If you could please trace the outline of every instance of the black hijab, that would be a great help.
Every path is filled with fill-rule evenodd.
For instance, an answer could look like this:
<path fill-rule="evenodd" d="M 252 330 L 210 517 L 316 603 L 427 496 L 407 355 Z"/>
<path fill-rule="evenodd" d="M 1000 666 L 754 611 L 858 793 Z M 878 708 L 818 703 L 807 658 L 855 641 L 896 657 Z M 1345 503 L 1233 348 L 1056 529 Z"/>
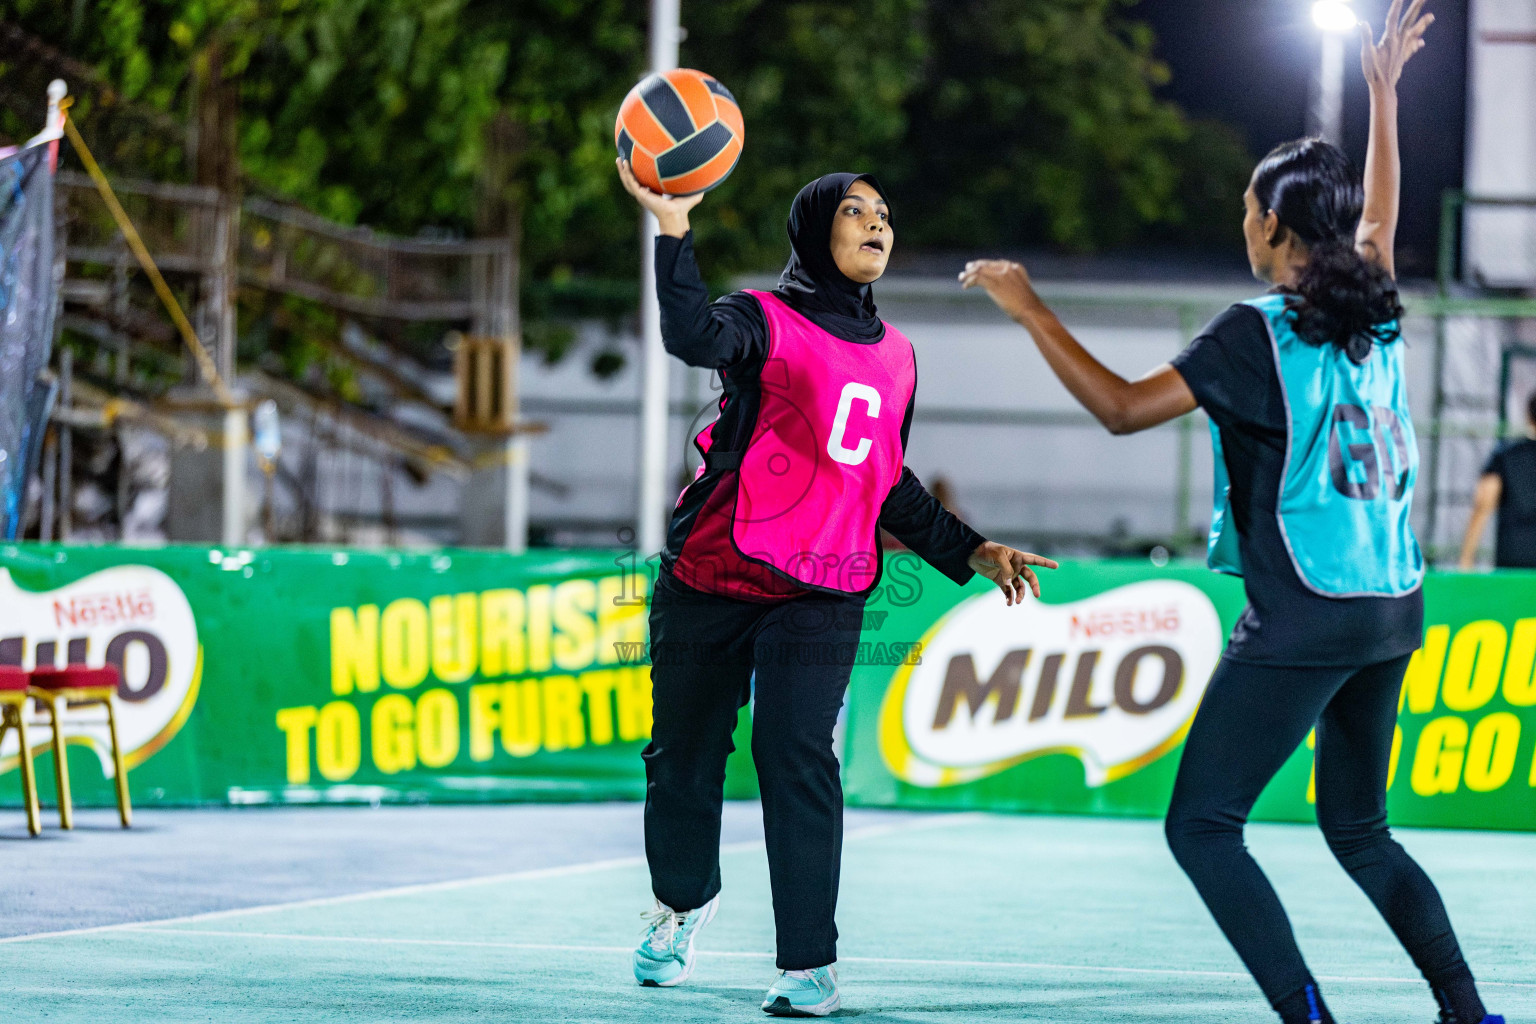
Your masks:
<path fill-rule="evenodd" d="M 885 192 L 876 179 L 870 174 L 836 173 L 819 177 L 803 187 L 793 202 L 787 226 L 792 252 L 774 293 L 819 327 L 844 340 L 875 341 L 883 337 L 884 325 L 877 317 L 871 287 L 851 281 L 837 268 L 830 251 L 830 237 L 838 206 L 856 181 L 865 181 L 884 198 Z"/>

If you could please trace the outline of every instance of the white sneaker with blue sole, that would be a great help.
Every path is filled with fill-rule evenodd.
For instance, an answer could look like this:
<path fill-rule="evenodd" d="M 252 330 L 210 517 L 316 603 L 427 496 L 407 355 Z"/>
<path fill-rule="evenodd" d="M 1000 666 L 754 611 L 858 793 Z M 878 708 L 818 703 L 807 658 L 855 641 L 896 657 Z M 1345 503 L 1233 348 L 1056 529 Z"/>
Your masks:
<path fill-rule="evenodd" d="M 829 1015 L 841 1007 L 835 966 L 828 965 L 814 969 L 781 971 L 779 977 L 770 988 L 762 1005 L 762 1010 L 770 1015 L 784 1017 L 820 1017 Z"/>
<path fill-rule="evenodd" d="M 692 973 L 697 953 L 694 939 L 718 911 L 719 895 L 701 907 L 684 913 L 675 912 L 658 901 L 652 910 L 642 914 L 648 925 L 645 936 L 633 955 L 633 970 L 637 982 L 644 987 L 672 987 L 683 983 Z"/>

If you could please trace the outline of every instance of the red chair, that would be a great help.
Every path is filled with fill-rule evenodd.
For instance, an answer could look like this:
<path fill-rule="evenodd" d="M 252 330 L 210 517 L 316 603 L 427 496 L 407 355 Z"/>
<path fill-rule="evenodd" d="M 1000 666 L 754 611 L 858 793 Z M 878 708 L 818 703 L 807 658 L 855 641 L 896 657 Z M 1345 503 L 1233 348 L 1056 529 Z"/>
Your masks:
<path fill-rule="evenodd" d="M 25 808 L 29 832 L 35 836 L 41 832 L 37 791 L 32 754 L 27 732 L 26 715 L 26 703 L 29 698 L 29 674 L 18 667 L 0 666 L 0 742 L 10 728 L 16 728 L 19 736 L 19 758 Z"/>
<path fill-rule="evenodd" d="M 31 674 L 30 696 L 49 711 L 53 737 L 54 760 L 61 827 L 70 830 L 74 824 L 63 729 L 63 712 L 71 708 L 101 705 L 106 711 L 114 769 L 118 809 L 122 827 L 127 828 L 131 823 L 131 810 L 127 780 L 115 717 L 114 703 L 120 680 L 119 670 L 112 664 L 97 668 L 76 664 L 61 669 L 49 667 L 35 669 Z"/>

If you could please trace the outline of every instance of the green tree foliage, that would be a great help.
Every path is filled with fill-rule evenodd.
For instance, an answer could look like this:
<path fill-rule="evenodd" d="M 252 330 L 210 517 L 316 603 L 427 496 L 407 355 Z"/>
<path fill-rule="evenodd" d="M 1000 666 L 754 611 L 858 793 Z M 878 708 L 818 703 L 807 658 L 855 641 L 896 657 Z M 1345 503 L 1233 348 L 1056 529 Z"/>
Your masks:
<path fill-rule="evenodd" d="M 550 1 L 508 4 L 502 0 L 327 0 L 314 4 L 306 23 L 279 41 L 259 88 L 247 87 L 248 126 L 242 137 L 242 155 L 253 179 L 288 195 L 306 197 L 329 217 L 364 221 L 408 234 L 428 224 L 473 233 L 488 189 L 520 207 L 529 263 L 546 270 L 563 261 L 603 266 L 603 220 L 620 213 L 612 173 L 612 118 L 620 98 L 639 73 L 645 50 L 643 6 L 633 0 Z M 509 180 L 488 184 L 485 172 L 500 123 L 506 127 L 499 161 Z"/>
<path fill-rule="evenodd" d="M 1167 79 L 1167 68 L 1154 59 L 1151 30 L 1119 16 L 1130 0 L 954 0 L 929 6 L 927 28 L 932 54 L 923 88 L 910 96 L 911 138 L 924 140 L 901 154 L 913 228 L 919 240 L 948 246 L 1049 241 L 1082 250 L 1134 239 L 1143 227 L 1176 217 L 1174 198 L 1181 173 L 1174 156 L 1190 129 L 1178 108 L 1155 98 L 1153 88 Z"/>
<path fill-rule="evenodd" d="M 746 144 L 736 171 L 702 205 L 694 221 L 709 272 L 773 268 L 784 261 L 786 212 L 792 198 L 806 182 L 825 173 L 848 170 L 883 172 L 907 135 L 906 104 L 922 83 L 925 49 L 923 0 L 853 0 L 785 3 L 780 0 L 718 0 L 684 9 L 689 35 L 682 48 L 682 62 L 719 77 L 740 101 L 746 125 Z"/>
<path fill-rule="evenodd" d="M 635 212 L 613 177 L 612 121 L 621 97 L 644 71 L 647 3 L 638 0 L 8 0 L 6 19 L 100 72 L 120 103 L 195 124 L 200 95 L 223 84 L 238 94 L 237 148 L 246 187 L 300 202 L 326 216 L 409 234 L 428 228 L 462 234 L 493 233 L 521 224 L 527 290 L 586 279 L 632 279 L 638 249 Z M 804 180 L 835 169 L 873 170 L 886 182 L 908 241 L 948 246 L 1053 244 L 1082 249 L 1168 236 L 1230 211 L 1206 209 L 1239 193 L 1247 159 L 1231 133 L 1192 123 L 1154 92 L 1169 72 L 1155 58 L 1151 31 L 1126 16 L 1126 0 L 689 0 L 681 61 L 719 76 L 741 101 L 747 125 L 746 151 L 735 174 L 700 208 L 700 242 L 713 273 L 772 268 L 783 258 L 786 205 Z M 127 149 L 113 155 L 118 173 L 193 176 L 186 141 L 163 133 L 140 167 Z M 79 118 L 87 130 L 92 110 L 83 100 Z"/>

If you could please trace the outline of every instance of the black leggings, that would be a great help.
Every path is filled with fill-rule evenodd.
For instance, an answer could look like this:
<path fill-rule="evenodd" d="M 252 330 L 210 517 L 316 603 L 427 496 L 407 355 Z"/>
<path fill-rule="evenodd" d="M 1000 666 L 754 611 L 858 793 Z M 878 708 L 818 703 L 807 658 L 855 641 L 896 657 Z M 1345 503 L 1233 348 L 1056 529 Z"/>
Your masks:
<path fill-rule="evenodd" d="M 755 670 L 752 752 L 759 777 L 777 936 L 777 966 L 784 970 L 816 968 L 836 961 L 835 919 L 842 834 L 842 788 L 831 741 L 857 650 L 864 598 L 812 593 L 777 604 L 755 604 L 702 594 L 661 573 L 655 590 L 650 618 L 654 715 L 652 740 L 643 755 L 648 779 L 645 813 L 646 849 L 655 897 L 677 912 L 701 907 L 721 890 L 719 851 L 724 773 L 739 708 L 747 702 Z"/>
<path fill-rule="evenodd" d="M 1296 944 L 1291 926 L 1274 890 L 1244 845 L 1243 827 L 1259 794 L 1316 723 L 1316 810 L 1318 823 L 1332 853 L 1374 904 L 1428 982 L 1436 991 L 1470 985 L 1471 979 L 1440 896 L 1427 875 L 1391 837 L 1385 819 L 1387 779 L 1401 684 L 1408 656 L 1360 668 L 1300 668 L 1221 661 L 1195 719 L 1182 758 L 1166 824 L 1167 839 L 1176 858 L 1269 1001 L 1276 1008 L 1314 982 Z"/>

